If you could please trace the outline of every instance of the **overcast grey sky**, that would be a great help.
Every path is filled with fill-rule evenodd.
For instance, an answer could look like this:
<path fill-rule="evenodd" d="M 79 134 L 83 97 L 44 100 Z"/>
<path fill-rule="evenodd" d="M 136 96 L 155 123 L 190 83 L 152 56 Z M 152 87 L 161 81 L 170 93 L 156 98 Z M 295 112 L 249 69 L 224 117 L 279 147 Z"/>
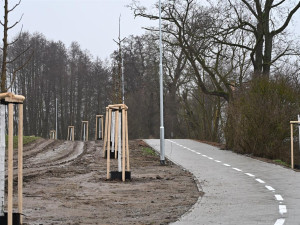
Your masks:
<path fill-rule="evenodd" d="M 135 19 L 131 10 L 125 6 L 132 2 L 129 0 L 22 0 L 21 4 L 16 10 L 12 12 L 9 21 L 12 23 L 18 19 L 20 15 L 24 14 L 22 19 L 23 31 L 38 32 L 44 34 L 47 39 L 56 41 L 60 40 L 68 46 L 70 45 L 72 41 L 77 41 L 83 49 L 89 50 L 94 57 L 98 56 L 103 59 L 108 58 L 111 53 L 118 47 L 113 40 L 118 38 L 119 17 L 121 13 L 121 36 L 125 37 L 132 34 L 137 35 L 141 34 L 145 32 L 141 27 L 151 25 L 158 26 L 158 21 L 150 21 L 146 19 L 140 18 Z M 143 4 L 150 7 L 155 5 L 156 0 L 142 0 Z M 10 31 L 10 37 L 17 34 L 15 33 L 20 30 L 20 27 Z M 10 0 L 9 3 L 11 6 L 18 0 Z M 3 15 L 1 6 L 0 16 Z"/>
<path fill-rule="evenodd" d="M 98 56 L 102 59 L 108 58 L 111 53 L 118 47 L 113 40 L 118 38 L 118 30 L 119 16 L 121 13 L 121 34 L 123 38 L 132 34 L 137 35 L 141 34 L 145 32 L 141 27 L 151 25 L 158 26 L 158 21 L 150 21 L 146 19 L 140 18 L 135 19 L 131 10 L 125 6 L 129 4 L 133 0 L 22 0 L 21 4 L 16 10 L 12 12 L 9 21 L 12 23 L 18 19 L 20 15 L 24 14 L 22 21 L 23 27 L 23 31 L 36 32 L 43 33 L 47 39 L 56 41 L 61 40 L 68 47 L 72 41 L 77 41 L 83 49 L 89 50 L 94 57 Z M 293 30 L 296 29 L 298 34 L 300 34 L 300 12 L 298 11 L 296 15 Z M 140 0 L 142 5 L 153 8 L 157 0 Z M 16 34 L 20 27 L 10 31 L 10 37 Z M 12 5 L 19 0 L 10 0 L 8 3 Z M 0 17 L 3 15 L 1 6 Z"/>

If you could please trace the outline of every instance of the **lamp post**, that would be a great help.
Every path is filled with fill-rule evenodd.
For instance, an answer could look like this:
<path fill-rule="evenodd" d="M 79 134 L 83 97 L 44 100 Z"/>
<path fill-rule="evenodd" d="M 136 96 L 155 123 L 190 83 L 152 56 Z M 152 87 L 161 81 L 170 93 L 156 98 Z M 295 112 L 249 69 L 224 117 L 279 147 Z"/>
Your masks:
<path fill-rule="evenodd" d="M 163 109 L 163 76 L 162 57 L 163 50 L 162 43 L 162 39 L 161 20 L 161 0 L 159 0 L 159 34 L 160 60 L 159 68 L 160 78 L 160 161 L 163 166 L 165 163 L 165 149 L 164 130 Z"/>

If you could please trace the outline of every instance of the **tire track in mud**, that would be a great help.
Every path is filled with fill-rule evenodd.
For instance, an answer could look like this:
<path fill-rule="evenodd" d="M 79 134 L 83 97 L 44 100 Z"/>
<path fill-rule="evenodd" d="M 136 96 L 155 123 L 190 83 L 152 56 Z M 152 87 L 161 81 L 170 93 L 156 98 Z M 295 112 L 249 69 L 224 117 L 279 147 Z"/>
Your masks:
<path fill-rule="evenodd" d="M 61 144 L 61 143 L 52 139 L 46 140 L 45 139 L 41 142 L 39 142 L 32 145 L 34 146 L 29 146 L 29 148 L 28 149 L 24 148 L 23 155 L 23 160 L 26 161 L 27 159 L 35 157 L 35 156 L 44 151 L 50 148 L 54 148 L 59 145 Z"/>
<path fill-rule="evenodd" d="M 67 166 L 80 158 L 85 154 L 86 150 L 86 143 L 78 141 L 73 142 L 69 141 L 49 140 L 39 141 L 27 147 L 28 148 L 24 151 L 23 175 L 24 179 L 35 176 L 40 174 L 45 173 L 54 168 L 62 167 Z M 14 157 L 14 165 L 17 166 L 17 157 Z M 14 169 L 14 174 L 18 173 L 16 166 Z"/>

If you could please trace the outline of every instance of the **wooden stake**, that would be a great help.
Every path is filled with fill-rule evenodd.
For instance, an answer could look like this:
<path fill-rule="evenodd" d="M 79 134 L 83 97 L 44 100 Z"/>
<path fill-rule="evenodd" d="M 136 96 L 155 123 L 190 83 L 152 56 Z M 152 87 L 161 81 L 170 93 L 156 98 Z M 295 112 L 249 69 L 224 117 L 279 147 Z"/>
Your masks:
<path fill-rule="evenodd" d="M 293 150 L 293 123 L 290 124 L 291 130 L 291 168 L 294 169 L 294 165 Z"/>
<path fill-rule="evenodd" d="M 108 129 L 107 133 L 108 131 L 107 137 L 108 135 L 107 141 L 108 139 L 107 144 L 107 179 L 110 179 L 110 141 L 111 125 L 111 119 L 112 111 L 110 108 L 108 111 Z"/>
<path fill-rule="evenodd" d="M 119 125 L 119 110 L 117 110 L 115 114 L 116 115 L 116 119 L 115 132 L 115 159 L 117 158 L 118 148 L 118 135 L 119 131 L 118 133 Z"/>
<path fill-rule="evenodd" d="M 125 116 L 126 122 L 125 120 L 126 124 L 126 150 L 127 166 L 127 171 L 130 171 L 130 167 L 129 154 L 129 150 L 128 135 L 128 123 L 127 110 L 124 112 L 126 113 Z"/>
<path fill-rule="evenodd" d="M 71 138 L 71 141 L 74 141 L 74 126 L 68 126 L 68 132 L 67 139 L 69 142 Z"/>
<path fill-rule="evenodd" d="M 19 104 L 19 115 L 18 134 L 18 211 L 20 214 L 20 224 L 22 224 L 23 202 L 23 104 Z"/>
<path fill-rule="evenodd" d="M 95 136 L 95 142 L 97 140 L 98 126 L 98 118 L 96 114 L 96 123 Z"/>
<path fill-rule="evenodd" d="M 108 125 L 108 107 L 106 107 L 106 111 L 105 126 L 105 134 L 104 138 L 103 151 L 103 159 L 105 156 L 106 147 L 107 143 L 107 139 Z"/>
<path fill-rule="evenodd" d="M 89 136 L 89 132 L 88 125 L 89 125 L 87 121 L 86 123 L 86 141 L 88 141 Z"/>
<path fill-rule="evenodd" d="M 122 112 L 122 181 L 125 181 L 125 110 L 123 107 Z"/>
<path fill-rule="evenodd" d="M 13 211 L 13 105 L 14 104 L 10 103 L 8 105 L 8 201 L 7 205 L 8 213 L 7 215 L 8 219 L 8 225 L 12 225 L 13 223 L 13 219 L 12 215 Z"/>
<path fill-rule="evenodd" d="M 101 129 L 102 133 L 101 131 L 101 137 L 103 141 L 103 127 L 104 129 L 103 124 L 103 115 L 101 118 L 101 125 L 102 125 Z"/>
<path fill-rule="evenodd" d="M 81 136 L 83 139 L 83 141 L 88 141 L 88 133 L 89 135 L 88 130 L 88 121 L 82 121 L 81 130 Z M 85 127 L 86 129 L 83 128 Z M 84 126 L 85 124 L 86 126 Z M 85 134 L 84 132 L 85 130 Z M 84 134 L 86 135 L 83 135 Z"/>

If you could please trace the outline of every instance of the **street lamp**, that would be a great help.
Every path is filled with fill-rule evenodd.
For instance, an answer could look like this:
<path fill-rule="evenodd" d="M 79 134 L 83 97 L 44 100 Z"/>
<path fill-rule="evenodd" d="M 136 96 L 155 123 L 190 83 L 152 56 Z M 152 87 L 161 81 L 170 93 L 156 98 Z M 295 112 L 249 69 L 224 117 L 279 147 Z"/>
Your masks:
<path fill-rule="evenodd" d="M 160 161 L 163 166 L 165 163 L 165 149 L 164 130 L 163 109 L 163 75 L 162 56 L 163 50 L 162 43 L 162 39 L 161 20 L 161 0 L 159 0 L 159 33 L 160 39 L 159 37 L 160 53 L 160 62 L 159 66 L 160 80 Z"/>

